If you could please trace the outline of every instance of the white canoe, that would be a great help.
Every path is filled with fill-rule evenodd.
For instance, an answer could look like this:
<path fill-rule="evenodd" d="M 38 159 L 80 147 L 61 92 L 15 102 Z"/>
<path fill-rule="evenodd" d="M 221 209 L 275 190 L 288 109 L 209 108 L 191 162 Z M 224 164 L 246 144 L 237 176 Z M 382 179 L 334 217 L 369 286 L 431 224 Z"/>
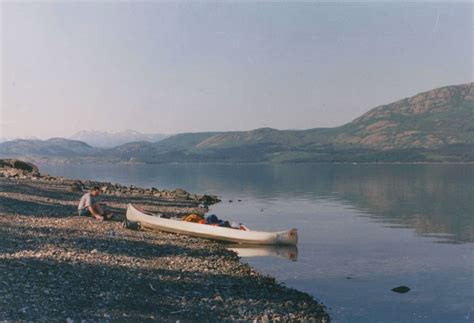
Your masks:
<path fill-rule="evenodd" d="M 126 216 L 127 221 L 134 223 L 138 223 L 141 227 L 175 233 L 185 234 L 193 236 L 239 243 L 262 245 L 296 245 L 298 240 L 297 229 L 292 229 L 288 231 L 276 232 L 266 232 L 246 230 L 247 231 L 229 228 L 189 222 L 163 218 L 142 212 L 130 204 L 128 204 Z"/>

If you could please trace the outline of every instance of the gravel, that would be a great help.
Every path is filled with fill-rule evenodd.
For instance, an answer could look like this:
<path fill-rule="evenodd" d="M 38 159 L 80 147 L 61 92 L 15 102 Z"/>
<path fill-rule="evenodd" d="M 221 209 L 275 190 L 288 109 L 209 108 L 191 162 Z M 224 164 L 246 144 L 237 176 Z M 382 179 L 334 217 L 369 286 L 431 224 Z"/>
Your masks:
<path fill-rule="evenodd" d="M 188 236 L 152 231 L 134 231 L 122 228 L 121 221 L 124 217 L 126 203 L 133 202 L 148 210 L 177 215 L 206 212 L 206 207 L 201 204 L 211 204 L 219 200 L 215 197 L 202 197 L 179 190 L 175 192 L 121 186 L 117 184 L 81 181 L 8 170 L 0 169 L 0 320 L 64 320 L 69 321 L 98 320 L 219 321 L 235 321 L 282 322 L 291 321 L 328 322 L 329 318 L 324 307 L 307 294 L 284 286 L 271 277 L 262 275 L 240 261 L 236 253 L 225 248 L 224 244 Z M 77 201 L 86 189 L 91 186 L 107 187 L 100 199 L 107 200 L 107 208 L 115 212 L 114 221 L 99 222 L 91 218 L 77 216 Z"/>

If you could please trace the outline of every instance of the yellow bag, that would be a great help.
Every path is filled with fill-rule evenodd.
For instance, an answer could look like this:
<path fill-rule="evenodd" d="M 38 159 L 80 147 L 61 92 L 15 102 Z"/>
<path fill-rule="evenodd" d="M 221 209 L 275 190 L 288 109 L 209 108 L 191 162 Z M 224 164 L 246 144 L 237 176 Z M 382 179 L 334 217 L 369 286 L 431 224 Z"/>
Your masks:
<path fill-rule="evenodd" d="M 195 214 L 190 214 L 188 215 L 183 217 L 183 221 L 196 223 L 203 219 L 203 217 L 199 215 Z"/>

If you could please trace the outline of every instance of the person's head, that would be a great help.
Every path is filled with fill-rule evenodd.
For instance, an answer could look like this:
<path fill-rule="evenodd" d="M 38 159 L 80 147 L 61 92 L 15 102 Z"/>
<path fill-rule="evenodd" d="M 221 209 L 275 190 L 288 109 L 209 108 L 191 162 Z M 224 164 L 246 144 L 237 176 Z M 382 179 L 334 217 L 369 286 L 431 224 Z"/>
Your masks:
<path fill-rule="evenodd" d="M 96 186 L 92 188 L 91 187 L 90 192 L 92 196 L 96 196 L 99 195 L 100 191 L 100 188 Z"/>

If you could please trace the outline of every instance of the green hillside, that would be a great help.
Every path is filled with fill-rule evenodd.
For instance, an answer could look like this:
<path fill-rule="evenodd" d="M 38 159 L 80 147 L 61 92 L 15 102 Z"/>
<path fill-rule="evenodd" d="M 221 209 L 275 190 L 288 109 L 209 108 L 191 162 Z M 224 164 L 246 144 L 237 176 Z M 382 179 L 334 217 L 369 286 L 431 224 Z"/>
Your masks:
<path fill-rule="evenodd" d="M 31 156 L 58 156 L 66 158 L 75 156 L 104 161 L 137 161 L 151 163 L 190 162 L 380 162 L 470 161 L 474 161 L 474 83 L 439 88 L 372 109 L 353 121 L 335 128 L 319 128 L 304 130 L 280 130 L 269 128 L 262 128 L 249 131 L 185 133 L 172 136 L 155 143 L 147 142 L 128 143 L 111 149 L 97 149 L 80 142 L 57 139 L 46 141 L 14 141 L 0 144 L 0 156 L 12 157 Z"/>
<path fill-rule="evenodd" d="M 358 145 L 366 147 L 381 149 L 397 149 L 420 148 L 432 149 L 453 144 L 474 144 L 474 83 L 446 87 L 422 93 L 410 98 L 404 99 L 391 104 L 381 106 L 371 110 L 352 122 L 339 128 L 338 134 L 333 138 L 333 142 L 342 145 Z"/>
<path fill-rule="evenodd" d="M 153 150 L 146 149 L 137 157 L 143 161 L 164 162 L 183 160 L 187 161 L 256 162 L 294 162 L 317 161 L 321 162 L 370 161 L 449 161 L 471 160 L 474 141 L 474 83 L 445 87 L 426 92 L 386 105 L 374 108 L 352 122 L 336 128 L 320 128 L 305 130 L 279 130 L 268 128 L 263 128 L 250 131 L 188 134 L 173 136 L 155 144 Z"/>

